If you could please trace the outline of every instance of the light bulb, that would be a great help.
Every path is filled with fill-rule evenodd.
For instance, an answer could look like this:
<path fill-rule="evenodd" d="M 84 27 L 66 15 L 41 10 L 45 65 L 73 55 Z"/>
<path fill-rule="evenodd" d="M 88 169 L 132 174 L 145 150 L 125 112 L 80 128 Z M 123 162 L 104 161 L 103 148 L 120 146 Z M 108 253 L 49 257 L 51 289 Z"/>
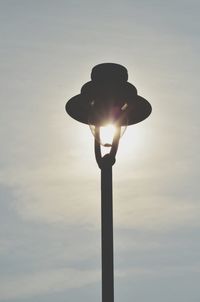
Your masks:
<path fill-rule="evenodd" d="M 104 126 L 100 126 L 99 129 L 99 135 L 96 135 L 95 126 L 93 125 L 89 125 L 93 135 L 94 135 L 95 138 L 102 146 L 107 147 L 111 147 L 112 145 L 113 139 L 119 126 L 117 126 L 114 124 L 108 123 L 110 124 L 108 124 Z M 120 129 L 120 137 L 123 135 L 126 129 L 126 126 L 121 126 Z"/>

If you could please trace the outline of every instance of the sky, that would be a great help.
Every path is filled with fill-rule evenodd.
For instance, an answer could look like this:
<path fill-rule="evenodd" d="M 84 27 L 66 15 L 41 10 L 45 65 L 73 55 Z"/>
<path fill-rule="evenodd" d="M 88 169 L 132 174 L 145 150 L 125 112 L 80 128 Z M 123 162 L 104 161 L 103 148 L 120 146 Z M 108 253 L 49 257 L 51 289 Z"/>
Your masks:
<path fill-rule="evenodd" d="M 200 300 L 199 282 L 200 278 L 200 224 L 199 163 L 200 159 L 199 122 L 200 23 L 199 18 L 200 2 L 193 0 L 153 1 L 73 0 L 0 0 L 0 137 L 1 141 L 0 172 L 0 302 L 6 302 L 101 301 L 100 208 L 100 172 L 95 161 L 93 146 L 93 137 L 88 127 L 70 118 L 65 111 L 65 103 L 73 96 L 79 93 L 82 85 L 89 80 L 92 67 L 100 63 L 109 62 L 122 64 L 128 69 L 129 81 L 137 87 L 139 94 L 149 100 L 153 109 L 151 116 L 140 124 L 128 127 L 120 142 L 116 163 L 113 169 L 114 179 L 114 219 L 115 301 L 166 302 L 196 302 Z"/>

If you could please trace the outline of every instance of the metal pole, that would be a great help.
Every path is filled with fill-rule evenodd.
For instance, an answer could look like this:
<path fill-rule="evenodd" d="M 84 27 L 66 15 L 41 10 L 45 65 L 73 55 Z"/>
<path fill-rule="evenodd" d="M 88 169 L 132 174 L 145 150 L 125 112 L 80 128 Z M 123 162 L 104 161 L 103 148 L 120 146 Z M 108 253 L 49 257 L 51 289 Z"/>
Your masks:
<path fill-rule="evenodd" d="M 101 170 L 101 238 L 102 260 L 102 302 L 114 302 L 114 284 L 113 245 L 113 207 L 112 184 L 112 167 L 115 162 L 115 157 L 118 147 L 119 140 L 120 136 L 120 127 L 117 128 L 113 138 L 112 146 L 110 152 L 102 157 L 100 143 L 99 145 L 100 131 L 99 127 L 95 127 L 95 137 L 97 138 L 95 141 L 95 154 L 96 160 L 98 165 Z"/>
<path fill-rule="evenodd" d="M 102 158 L 101 175 L 101 232 L 102 254 L 102 302 L 114 302 L 114 284 L 113 261 L 113 218 L 112 195 L 112 162 L 105 157 Z"/>

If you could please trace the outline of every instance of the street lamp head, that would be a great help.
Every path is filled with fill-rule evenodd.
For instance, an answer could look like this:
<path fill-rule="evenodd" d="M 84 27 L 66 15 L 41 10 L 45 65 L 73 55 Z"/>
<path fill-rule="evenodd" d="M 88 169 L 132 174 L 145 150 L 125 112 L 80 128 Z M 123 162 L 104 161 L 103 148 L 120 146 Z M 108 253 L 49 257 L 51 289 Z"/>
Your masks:
<path fill-rule="evenodd" d="M 91 77 L 91 81 L 87 82 L 81 89 L 81 93 L 71 98 L 66 105 L 66 111 L 71 117 L 80 122 L 98 127 L 104 126 L 108 124 L 113 124 L 119 127 L 135 124 L 141 122 L 149 116 L 152 110 L 150 103 L 145 99 L 137 94 L 137 90 L 133 85 L 128 82 L 128 73 L 126 68 L 122 65 L 111 63 L 104 63 L 95 66 L 92 70 Z"/>

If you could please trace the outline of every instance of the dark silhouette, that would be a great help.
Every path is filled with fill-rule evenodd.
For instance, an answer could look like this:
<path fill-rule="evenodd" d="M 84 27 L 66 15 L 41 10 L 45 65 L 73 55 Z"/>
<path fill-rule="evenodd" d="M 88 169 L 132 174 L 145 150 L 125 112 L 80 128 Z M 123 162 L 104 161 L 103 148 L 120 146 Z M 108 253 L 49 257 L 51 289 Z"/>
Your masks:
<path fill-rule="evenodd" d="M 137 89 L 127 81 L 128 75 L 126 68 L 118 64 L 108 63 L 100 64 L 94 67 L 91 74 L 92 81 L 85 83 L 81 90 L 81 94 L 75 96 L 68 101 L 66 105 L 66 111 L 71 117 L 83 123 L 95 125 L 102 125 L 110 119 L 114 122 L 117 122 L 117 119 L 121 119 L 119 122 L 120 125 L 131 125 L 140 122 L 148 117 L 152 111 L 151 106 L 147 100 L 137 94 Z"/>
<path fill-rule="evenodd" d="M 81 94 L 75 96 L 68 101 L 66 105 L 66 111 L 70 116 L 80 122 L 93 125 L 95 126 L 95 155 L 97 163 L 101 171 L 101 229 L 102 263 L 102 302 L 114 302 L 114 285 L 113 262 L 113 240 L 112 187 L 112 166 L 114 165 L 120 137 L 121 126 L 135 124 L 144 120 L 151 114 L 152 108 L 148 101 L 137 94 L 137 89 L 131 84 L 127 82 L 128 78 L 128 73 L 126 68 L 118 64 L 108 63 L 104 63 L 96 66 L 92 69 L 91 78 L 92 80 L 84 85 L 81 90 Z M 108 123 L 112 123 L 116 125 L 116 129 L 111 146 L 110 152 L 102 157 L 100 143 L 100 127 Z"/>

